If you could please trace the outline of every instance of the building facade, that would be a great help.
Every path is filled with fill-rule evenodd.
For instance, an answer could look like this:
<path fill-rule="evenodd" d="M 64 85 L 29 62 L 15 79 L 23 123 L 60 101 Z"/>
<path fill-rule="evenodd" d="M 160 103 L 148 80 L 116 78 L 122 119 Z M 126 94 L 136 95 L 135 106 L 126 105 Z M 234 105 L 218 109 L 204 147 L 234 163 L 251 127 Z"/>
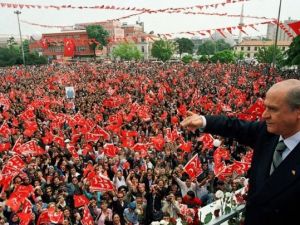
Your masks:
<path fill-rule="evenodd" d="M 268 47 L 272 45 L 274 45 L 274 41 L 270 41 L 252 40 L 245 40 L 243 41 L 235 46 L 234 45 L 234 50 L 237 52 L 243 52 L 246 58 L 254 58 L 259 49 L 263 47 Z M 291 41 L 278 41 L 277 46 L 283 51 L 289 50 L 288 49 L 291 43 Z"/>
<path fill-rule="evenodd" d="M 267 31 L 266 38 L 271 40 L 275 40 L 276 32 L 277 25 L 272 23 L 269 23 L 267 27 Z M 286 32 L 283 30 L 279 28 L 278 31 L 278 40 L 281 41 L 292 41 L 292 38 L 288 36 Z M 289 19 L 284 21 L 283 23 L 285 27 L 286 28 L 287 28 L 290 33 L 293 33 L 292 29 L 290 29 L 290 28 L 287 24 L 297 21 L 295 20 L 291 20 L 289 17 Z"/>
<path fill-rule="evenodd" d="M 79 24 L 75 24 L 74 30 L 65 30 L 61 32 L 57 33 L 53 33 L 43 34 L 41 40 L 47 40 L 48 44 L 48 47 L 43 47 L 41 41 L 37 41 L 30 44 L 30 51 L 36 51 L 43 55 L 47 56 L 54 59 L 60 59 L 64 58 L 64 38 L 74 39 L 75 45 L 75 52 L 74 57 L 94 56 L 93 50 L 89 47 L 89 39 L 86 30 L 85 31 L 86 26 L 93 24 L 100 25 L 107 30 L 110 36 L 110 40 L 109 44 L 100 51 L 96 51 L 96 55 L 109 56 L 113 48 L 121 42 L 125 42 L 129 41 L 135 43 L 144 56 L 144 59 L 148 59 L 150 55 L 152 45 L 152 41 L 146 36 L 154 36 L 145 34 L 143 30 L 143 24 L 139 23 L 132 25 L 127 25 L 122 24 L 118 21 L 108 21 L 104 22 L 86 23 Z"/>

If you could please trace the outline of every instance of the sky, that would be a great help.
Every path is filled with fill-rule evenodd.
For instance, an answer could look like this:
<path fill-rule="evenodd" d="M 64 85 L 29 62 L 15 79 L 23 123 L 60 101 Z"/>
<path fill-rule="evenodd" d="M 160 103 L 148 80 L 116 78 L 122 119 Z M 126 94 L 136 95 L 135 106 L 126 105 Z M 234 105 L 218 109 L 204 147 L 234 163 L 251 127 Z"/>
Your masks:
<path fill-rule="evenodd" d="M 18 33 L 17 15 L 13 12 L 17 9 L 1 8 L 1 3 L 29 4 L 50 5 L 63 5 L 84 6 L 106 5 L 120 7 L 124 7 L 149 8 L 155 10 L 166 8 L 185 7 L 200 5 L 214 4 L 226 2 L 226 0 L 20 0 L 0 0 L 0 36 L 12 35 L 17 37 Z M 190 32 L 211 29 L 223 28 L 238 25 L 240 18 L 235 18 L 223 16 L 207 15 L 188 15 L 181 13 L 170 14 L 166 13 L 158 13 L 156 14 L 144 14 L 126 19 L 120 21 L 130 24 L 135 23 L 138 19 L 145 23 L 145 32 L 154 31 L 155 34 L 159 33 L 164 34 L 171 33 L 175 36 L 179 36 L 179 32 Z M 24 20 L 33 23 L 44 25 L 64 26 L 71 25 L 78 23 L 101 21 L 118 18 L 135 13 L 134 11 L 126 11 L 87 9 L 63 9 L 59 10 L 53 9 L 27 9 L 23 8 L 21 11 L 20 20 Z M 244 15 L 272 18 L 277 18 L 280 0 L 250 0 L 244 3 Z M 281 20 L 285 20 L 291 17 L 291 19 L 300 20 L 300 0 L 282 0 L 281 15 Z M 242 2 L 227 4 L 224 6 L 220 5 L 216 8 L 202 9 L 201 12 L 212 13 L 224 13 L 237 15 L 241 14 Z M 60 31 L 58 29 L 46 28 L 20 23 L 23 36 L 38 35 L 42 33 L 48 33 Z M 266 35 L 266 25 L 257 25 L 258 32 L 251 28 L 246 28 L 245 31 L 252 36 Z M 244 24 L 260 23 L 266 21 L 262 19 L 244 18 Z M 200 11 L 196 7 L 193 12 Z"/>

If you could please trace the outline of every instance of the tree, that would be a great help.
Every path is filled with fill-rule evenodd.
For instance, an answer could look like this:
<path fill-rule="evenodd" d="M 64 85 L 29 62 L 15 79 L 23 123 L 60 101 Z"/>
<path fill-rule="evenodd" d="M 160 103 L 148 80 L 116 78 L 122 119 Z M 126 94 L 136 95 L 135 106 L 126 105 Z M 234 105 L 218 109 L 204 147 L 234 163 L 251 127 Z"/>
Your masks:
<path fill-rule="evenodd" d="M 20 51 L 19 53 L 16 48 L 11 47 L 9 48 L 0 48 L 0 67 L 9 66 L 11 66 L 17 64 L 22 64 L 22 60 L 20 55 Z"/>
<path fill-rule="evenodd" d="M 185 38 L 179 38 L 181 39 L 177 39 L 176 42 L 178 45 L 178 50 L 181 57 L 182 53 L 186 53 L 193 54 L 194 43 L 189 39 Z"/>
<path fill-rule="evenodd" d="M 199 55 L 213 55 L 215 53 L 216 47 L 216 43 L 214 41 L 208 40 L 203 43 L 204 44 L 199 45 L 197 53 Z"/>
<path fill-rule="evenodd" d="M 215 53 L 214 56 L 211 57 L 211 61 L 215 63 L 217 62 L 224 63 L 231 63 L 235 62 L 236 58 L 235 53 L 233 51 L 229 50 L 223 50 L 225 51 L 220 51 Z"/>
<path fill-rule="evenodd" d="M 224 41 L 224 39 L 219 39 L 221 40 L 217 40 L 216 43 L 216 52 L 226 50 L 232 49 L 231 48 L 230 44 Z"/>
<path fill-rule="evenodd" d="M 300 36 L 298 35 L 299 36 L 295 37 L 290 45 L 290 46 L 286 53 L 287 57 L 285 63 L 290 66 L 292 65 L 296 65 L 300 66 Z"/>
<path fill-rule="evenodd" d="M 108 44 L 108 39 L 109 35 L 108 31 L 103 28 L 102 26 L 98 25 L 90 25 L 86 27 L 86 30 L 89 38 L 95 40 L 91 42 L 90 46 L 94 52 L 94 56 L 96 56 L 96 49 L 97 45 L 100 45 L 100 49 L 101 49 Z"/>
<path fill-rule="evenodd" d="M 152 56 L 159 59 L 160 60 L 164 61 L 164 62 L 170 59 L 173 54 L 176 50 L 177 46 L 174 43 L 174 42 L 168 40 L 164 40 L 160 39 L 160 40 L 154 42 L 152 47 L 151 52 Z"/>
<path fill-rule="evenodd" d="M 142 54 L 138 49 L 136 45 L 132 43 L 122 43 L 117 46 L 117 47 L 113 49 L 112 54 L 114 58 L 120 57 L 121 59 L 126 60 L 130 60 L 134 59 L 137 60 L 142 58 Z"/>
<path fill-rule="evenodd" d="M 7 42 L 7 46 L 10 48 L 18 44 L 16 43 L 18 42 L 16 42 L 14 37 L 12 36 L 8 38 Z"/>
<path fill-rule="evenodd" d="M 191 55 L 186 55 L 182 57 L 182 61 L 186 64 L 190 63 L 193 59 L 193 56 Z"/>
<path fill-rule="evenodd" d="M 255 56 L 259 63 L 266 63 L 271 64 L 273 61 L 273 55 L 275 51 L 275 54 L 276 64 L 280 66 L 284 63 L 283 62 L 284 57 L 282 52 L 277 46 L 276 50 L 274 45 L 272 45 L 268 47 L 263 47 L 258 49 L 258 51 L 255 55 Z"/>

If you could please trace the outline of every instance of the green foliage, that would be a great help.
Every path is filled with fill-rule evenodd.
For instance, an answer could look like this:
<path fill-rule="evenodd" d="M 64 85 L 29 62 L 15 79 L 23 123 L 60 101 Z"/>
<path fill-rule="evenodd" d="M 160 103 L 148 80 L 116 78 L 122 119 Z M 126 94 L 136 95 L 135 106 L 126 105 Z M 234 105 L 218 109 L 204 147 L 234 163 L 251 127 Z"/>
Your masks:
<path fill-rule="evenodd" d="M 298 34 L 298 36 L 294 38 L 289 48 L 286 53 L 287 54 L 287 58 L 285 62 L 288 66 L 296 65 L 300 66 L 300 37 Z"/>
<path fill-rule="evenodd" d="M 199 57 L 198 61 L 201 62 L 208 62 L 210 60 L 208 56 L 206 55 L 201 55 L 203 56 Z"/>
<path fill-rule="evenodd" d="M 190 63 L 193 59 L 193 56 L 191 55 L 186 55 L 182 57 L 182 61 L 186 64 Z"/>
<path fill-rule="evenodd" d="M 163 39 L 156 41 L 153 44 L 151 51 L 152 56 L 159 59 L 160 60 L 164 61 L 164 62 L 170 59 L 173 54 L 176 50 L 176 46 L 172 41 L 166 40 L 161 40 Z"/>
<path fill-rule="evenodd" d="M 108 43 L 108 39 L 109 35 L 108 31 L 103 28 L 102 26 L 98 25 L 90 25 L 86 27 L 86 30 L 89 38 L 91 39 L 95 39 L 100 45 L 100 49 L 103 49 L 103 46 L 106 46 Z M 97 46 L 97 44 L 93 42 L 90 46 L 94 51 L 94 55 L 95 55 L 95 51 Z"/>
<path fill-rule="evenodd" d="M 209 223 L 212 219 L 212 213 L 211 212 L 207 214 L 206 215 L 204 220 L 204 224 L 205 224 Z"/>
<path fill-rule="evenodd" d="M 29 40 L 24 40 L 23 43 L 23 47 L 25 56 L 29 54 L 30 53 L 29 44 L 30 44 Z M 20 52 L 21 50 L 21 45 L 20 47 Z"/>
<path fill-rule="evenodd" d="M 211 41 L 212 40 L 208 40 L 203 43 L 204 44 L 199 45 L 197 53 L 199 55 L 213 55 L 215 51 L 216 47 L 216 46 L 215 42 Z"/>
<path fill-rule="evenodd" d="M 192 54 L 193 52 L 194 44 L 190 39 L 184 38 L 179 38 L 181 39 L 177 39 L 176 42 L 178 45 L 178 49 L 180 56 L 183 53 L 187 53 Z"/>
<path fill-rule="evenodd" d="M 217 40 L 215 44 L 216 44 L 216 51 L 219 52 L 217 51 L 222 51 L 231 49 L 230 43 L 229 45 L 228 43 L 223 40 L 225 39 L 219 39 L 221 40 Z"/>
<path fill-rule="evenodd" d="M 0 67 L 16 65 L 23 64 L 22 56 L 21 53 L 20 46 L 11 46 L 8 48 L 0 48 Z M 26 64 L 29 65 L 47 64 L 47 59 L 43 56 L 39 56 L 37 52 L 31 53 L 27 52 L 25 55 Z M 25 52 L 25 47 L 24 50 Z"/>
<path fill-rule="evenodd" d="M 282 66 L 284 57 L 282 51 L 278 48 L 276 48 L 276 50 L 274 45 L 272 45 L 268 47 L 263 47 L 258 49 L 258 51 L 255 55 L 255 56 L 259 63 L 266 63 L 271 64 L 273 61 L 273 55 L 275 51 L 275 54 L 276 64 L 280 66 L 281 64 Z"/>
<path fill-rule="evenodd" d="M 15 48 L 9 47 L 11 48 L 0 48 L 0 67 L 9 66 L 11 66 L 17 64 L 21 64 L 22 62 L 22 60 L 19 52 Z"/>
<path fill-rule="evenodd" d="M 7 41 L 7 46 L 10 48 L 16 45 L 17 45 L 17 44 L 14 37 L 9 37 L 9 39 Z"/>
<path fill-rule="evenodd" d="M 30 53 L 26 54 L 25 58 L 27 66 L 28 65 L 34 65 L 47 64 L 47 58 L 43 56 L 39 56 L 37 52 L 32 52 L 34 53 Z"/>
<path fill-rule="evenodd" d="M 225 51 L 221 51 L 216 53 L 211 57 L 211 61 L 215 63 L 217 62 L 224 63 L 231 63 L 235 62 L 236 58 L 236 57 L 233 51 L 229 50 L 223 50 Z"/>
<path fill-rule="evenodd" d="M 142 58 L 142 54 L 138 49 L 136 45 L 132 43 L 122 43 L 117 46 L 117 47 L 113 49 L 112 54 L 114 58 L 120 57 L 121 59 L 126 60 L 130 60 L 134 59 L 137 60 Z"/>
<path fill-rule="evenodd" d="M 236 58 L 237 60 L 241 60 L 245 59 L 245 53 L 243 52 L 237 52 L 236 54 L 235 52 Z"/>
<path fill-rule="evenodd" d="M 197 53 L 199 55 L 212 55 L 216 53 L 217 52 L 226 50 L 230 50 L 231 48 L 230 44 L 226 43 L 223 39 L 221 39 L 216 41 L 208 40 L 203 43 L 204 44 L 199 45 Z"/>

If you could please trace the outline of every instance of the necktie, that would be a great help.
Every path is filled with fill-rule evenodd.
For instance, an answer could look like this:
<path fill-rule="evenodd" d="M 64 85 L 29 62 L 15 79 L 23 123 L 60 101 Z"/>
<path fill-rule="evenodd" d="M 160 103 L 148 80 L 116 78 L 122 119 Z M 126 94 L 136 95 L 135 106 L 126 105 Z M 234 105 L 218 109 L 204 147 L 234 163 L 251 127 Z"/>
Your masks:
<path fill-rule="evenodd" d="M 282 161 L 282 154 L 287 147 L 283 141 L 282 139 L 281 141 L 279 141 L 275 149 L 275 151 L 273 155 L 273 161 L 271 167 L 270 173 L 271 175 L 278 166 L 279 166 Z"/>

